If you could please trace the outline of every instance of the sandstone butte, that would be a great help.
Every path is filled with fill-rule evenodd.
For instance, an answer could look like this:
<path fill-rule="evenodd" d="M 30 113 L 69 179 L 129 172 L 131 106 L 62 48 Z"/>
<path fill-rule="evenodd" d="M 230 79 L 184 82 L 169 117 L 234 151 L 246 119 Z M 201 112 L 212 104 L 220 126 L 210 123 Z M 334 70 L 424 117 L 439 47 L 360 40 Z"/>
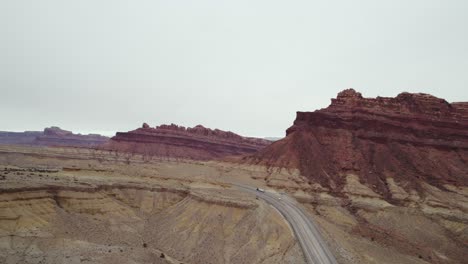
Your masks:
<path fill-rule="evenodd" d="M 420 191 L 423 182 L 445 189 L 443 184 L 451 184 L 457 186 L 468 186 L 468 102 L 451 103 L 428 94 L 416 93 L 402 93 L 394 98 L 381 97 L 373 98 L 365 98 L 353 89 L 348 89 L 339 93 L 327 108 L 311 112 L 298 112 L 293 125 L 286 130 L 286 137 L 252 155 L 243 158 L 245 162 L 267 165 L 273 167 L 297 168 L 312 183 L 318 183 L 338 193 L 341 192 L 346 180 L 346 175 L 353 174 L 359 176 L 359 181 L 391 201 L 386 178 L 391 177 L 407 189 Z"/>
<path fill-rule="evenodd" d="M 168 125 L 162 125 L 152 128 L 148 124 L 144 123 L 141 128 L 127 132 L 117 132 L 115 136 L 107 143 L 100 147 L 103 149 L 147 155 L 188 159 L 205 160 L 221 158 L 237 155 L 252 154 L 268 145 L 272 141 L 256 138 L 244 137 L 234 133 L 217 129 L 214 130 L 198 125 L 192 128 L 180 126 L 174 124 Z"/>

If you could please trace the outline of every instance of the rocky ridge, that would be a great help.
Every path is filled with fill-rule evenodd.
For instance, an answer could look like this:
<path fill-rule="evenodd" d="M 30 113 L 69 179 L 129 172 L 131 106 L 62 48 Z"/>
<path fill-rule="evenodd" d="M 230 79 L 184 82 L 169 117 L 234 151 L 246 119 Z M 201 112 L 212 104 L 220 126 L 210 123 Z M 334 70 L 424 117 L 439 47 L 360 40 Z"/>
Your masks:
<path fill-rule="evenodd" d="M 235 155 L 250 154 L 255 152 L 271 143 L 271 141 L 257 138 L 243 137 L 232 132 L 206 128 L 199 124 L 193 128 L 180 126 L 174 124 L 168 125 L 162 125 L 152 128 L 148 124 L 144 123 L 141 128 L 127 132 L 117 132 L 115 136 L 111 138 L 110 142 L 103 147 L 104 149 L 136 153 L 159 156 L 204 160 Z"/>
<path fill-rule="evenodd" d="M 336 192 L 341 192 L 346 182 L 346 175 L 357 175 L 361 182 L 389 200 L 392 199 L 387 179 L 391 178 L 407 190 L 419 190 L 423 182 L 442 188 L 447 184 L 462 186 L 468 186 L 468 102 L 451 103 L 431 95 L 419 93 L 402 93 L 394 98 L 381 97 L 373 98 L 365 98 L 353 89 L 348 89 L 339 93 L 327 108 L 311 112 L 298 112 L 294 125 L 287 129 L 285 138 L 276 142 L 252 156 L 244 158 L 245 161 L 276 167 L 298 168 L 301 174 L 307 177 L 311 183 L 317 183 Z"/>

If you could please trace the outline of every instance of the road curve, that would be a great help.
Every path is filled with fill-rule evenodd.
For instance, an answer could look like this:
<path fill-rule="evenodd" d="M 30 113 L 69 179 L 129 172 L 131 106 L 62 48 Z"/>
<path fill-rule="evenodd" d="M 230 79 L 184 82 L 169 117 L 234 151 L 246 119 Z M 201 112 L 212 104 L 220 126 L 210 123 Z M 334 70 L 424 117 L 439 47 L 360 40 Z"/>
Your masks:
<path fill-rule="evenodd" d="M 277 209 L 289 223 L 293 230 L 298 241 L 302 248 L 307 263 L 312 264 L 337 264 L 336 260 L 328 248 L 326 244 L 312 220 L 307 215 L 296 201 L 286 195 L 277 194 L 277 193 L 269 191 L 263 192 L 256 191 L 255 188 L 247 186 L 235 184 L 238 189 L 253 194 L 262 199 Z"/>

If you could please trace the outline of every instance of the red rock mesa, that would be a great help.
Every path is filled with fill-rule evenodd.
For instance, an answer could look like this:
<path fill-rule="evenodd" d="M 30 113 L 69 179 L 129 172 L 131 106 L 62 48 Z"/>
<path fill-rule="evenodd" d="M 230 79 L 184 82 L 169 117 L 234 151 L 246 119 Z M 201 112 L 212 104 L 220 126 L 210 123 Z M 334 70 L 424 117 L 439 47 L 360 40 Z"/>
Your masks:
<path fill-rule="evenodd" d="M 351 173 L 359 176 L 360 181 L 386 197 L 389 192 L 385 179 L 390 176 L 408 188 L 418 190 L 422 181 L 442 188 L 445 183 L 467 186 L 468 179 L 468 103 L 449 103 L 442 99 L 426 94 L 401 93 L 396 98 L 363 98 L 361 94 L 352 89 L 348 89 L 339 93 L 336 99 L 332 99 L 330 107 L 312 112 L 298 112 L 293 125 L 287 129 L 285 138 L 276 142 L 255 154 L 243 159 L 249 162 L 264 164 L 271 166 L 298 168 L 303 175 L 309 178 L 311 182 L 316 182 L 340 192 L 345 180 L 344 175 Z"/>

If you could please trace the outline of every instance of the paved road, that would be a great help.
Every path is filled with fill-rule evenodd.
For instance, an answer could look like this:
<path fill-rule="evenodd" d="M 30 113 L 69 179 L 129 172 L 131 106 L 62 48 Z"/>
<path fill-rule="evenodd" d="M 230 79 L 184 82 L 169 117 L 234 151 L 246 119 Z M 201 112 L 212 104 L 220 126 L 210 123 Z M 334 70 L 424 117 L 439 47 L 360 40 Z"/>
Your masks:
<path fill-rule="evenodd" d="M 248 186 L 238 185 L 234 185 L 238 188 L 242 190 L 256 195 L 277 209 L 289 223 L 293 230 L 302 248 L 307 263 L 314 264 L 337 264 L 337 261 L 331 253 L 323 239 L 312 220 L 306 214 L 298 203 L 293 199 L 287 196 L 271 191 L 262 192 L 256 191 L 256 189 Z"/>

